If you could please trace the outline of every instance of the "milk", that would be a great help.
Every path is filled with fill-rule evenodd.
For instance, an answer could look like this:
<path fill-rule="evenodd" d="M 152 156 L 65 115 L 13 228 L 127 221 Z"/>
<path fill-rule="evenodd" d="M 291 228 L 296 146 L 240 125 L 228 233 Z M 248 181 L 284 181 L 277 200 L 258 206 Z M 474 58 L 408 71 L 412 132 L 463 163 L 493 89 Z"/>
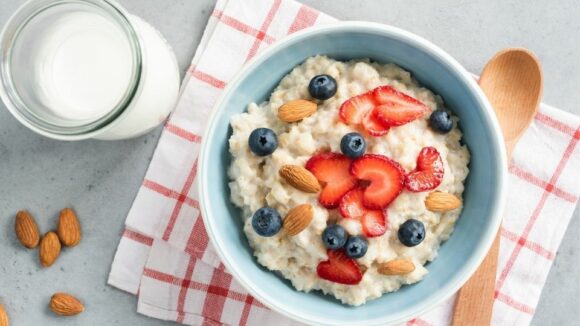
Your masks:
<path fill-rule="evenodd" d="M 90 138 L 117 139 L 133 137 L 143 134 L 163 122 L 175 104 L 179 89 L 179 73 L 176 60 L 171 48 L 157 30 L 139 18 L 128 14 L 121 15 L 107 8 L 111 3 L 102 2 L 102 8 L 89 5 L 85 2 L 55 2 L 59 5 L 48 7 L 23 24 L 10 50 L 10 72 L 13 85 L 5 87 L 15 100 L 7 106 L 16 117 L 33 130 L 50 137 L 70 140 Z M 20 10 L 26 11 L 26 3 Z M 4 39 L 10 33 L 4 33 Z"/>

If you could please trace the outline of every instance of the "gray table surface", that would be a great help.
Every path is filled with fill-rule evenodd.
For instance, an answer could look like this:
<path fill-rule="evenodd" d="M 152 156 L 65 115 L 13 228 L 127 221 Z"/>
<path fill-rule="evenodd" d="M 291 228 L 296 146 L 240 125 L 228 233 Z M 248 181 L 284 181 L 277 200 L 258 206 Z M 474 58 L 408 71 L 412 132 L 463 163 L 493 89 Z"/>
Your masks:
<path fill-rule="evenodd" d="M 172 325 L 136 314 L 136 298 L 106 285 L 106 281 L 125 218 L 144 175 L 160 133 L 159 129 L 145 136 L 132 140 L 113 142 L 89 141 L 66 143 L 43 138 L 24 128 L 0 104 L 0 302 L 6 303 L 14 325 Z M 540 0 L 442 0 L 434 1 L 384 0 L 363 1 L 353 0 L 304 0 L 305 3 L 342 19 L 375 21 L 395 25 L 426 37 L 446 50 L 472 72 L 480 72 L 487 59 L 504 47 L 523 46 L 534 50 L 542 61 L 545 74 L 545 101 L 564 110 L 580 115 L 580 9 L 577 0 L 546 1 Z M 556 258 L 534 318 L 533 325 L 571 325 L 579 322 L 578 298 L 580 294 L 580 283 L 577 275 L 580 270 L 580 210 L 577 209 Z M 141 16 L 162 32 L 174 48 L 183 74 L 189 64 L 215 0 L 119 0 L 130 12 Z M 58 212 L 63 207 L 73 205 L 82 220 L 84 238 L 79 247 L 65 251 L 51 269 L 41 269 L 37 260 L 37 251 L 26 251 L 18 244 L 13 232 L 13 216 L 18 209 L 25 208 L 34 213 L 42 230 L 54 228 Z M 46 307 L 50 296 L 59 290 L 77 294 L 86 304 L 86 313 L 68 320 L 54 317 Z M 22 0 L 0 0 L 0 26 L 4 23 Z"/>

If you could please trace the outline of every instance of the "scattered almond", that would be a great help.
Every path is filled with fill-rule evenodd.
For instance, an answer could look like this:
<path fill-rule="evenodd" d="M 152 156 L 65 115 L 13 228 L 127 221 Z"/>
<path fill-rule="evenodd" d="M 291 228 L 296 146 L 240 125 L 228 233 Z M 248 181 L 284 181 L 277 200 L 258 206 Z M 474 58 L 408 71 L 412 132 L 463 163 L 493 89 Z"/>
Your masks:
<path fill-rule="evenodd" d="M 3 305 L 1 303 L 0 306 L 0 326 L 9 326 L 9 318 L 7 313 Z"/>
<path fill-rule="evenodd" d="M 26 210 L 22 210 L 16 214 L 15 223 L 15 232 L 18 239 L 25 247 L 30 249 L 34 248 L 38 246 L 40 240 L 40 236 L 38 228 L 36 223 L 34 219 L 30 213 Z"/>
<path fill-rule="evenodd" d="M 283 165 L 279 171 L 279 175 L 289 184 L 299 190 L 309 193 L 314 193 L 319 192 L 321 188 L 319 183 L 315 176 L 311 172 L 304 168 L 300 166 L 294 165 Z"/>
<path fill-rule="evenodd" d="M 40 243 L 40 247 L 39 254 L 40 261 L 43 267 L 49 267 L 55 262 L 59 255 L 61 250 L 61 244 L 58 237 L 56 233 L 51 231 L 45 234 Z"/>
<path fill-rule="evenodd" d="M 298 234 L 308 227 L 312 220 L 314 212 L 312 206 L 309 204 L 304 204 L 295 207 L 290 210 L 286 216 L 283 222 L 283 227 L 288 235 L 293 236 Z"/>
<path fill-rule="evenodd" d="M 74 297 L 68 294 L 64 293 L 57 293 L 52 296 L 50 303 L 50 307 L 52 311 L 58 315 L 65 316 L 71 316 L 79 314 L 84 311 L 84 307 L 80 301 Z"/>
<path fill-rule="evenodd" d="M 428 210 L 435 212 L 445 212 L 450 211 L 457 208 L 461 206 L 462 203 L 460 199 L 453 195 L 445 192 L 436 191 L 430 193 L 425 200 L 425 205 Z"/>
<path fill-rule="evenodd" d="M 378 273 L 385 275 L 404 275 L 413 272 L 415 269 L 415 265 L 411 261 L 403 259 L 397 259 L 381 264 L 378 268 Z"/>
<path fill-rule="evenodd" d="M 278 110 L 278 116 L 280 120 L 287 122 L 296 122 L 301 120 L 315 113 L 317 109 L 317 104 L 313 102 L 305 100 L 300 99 L 298 100 L 291 101 L 281 106 Z"/>
<path fill-rule="evenodd" d="M 74 211 L 70 208 L 64 208 L 60 213 L 58 224 L 57 232 L 59 237 L 62 244 L 69 247 L 74 247 L 80 242 L 81 238 L 81 231 L 79 222 L 77 217 Z"/>

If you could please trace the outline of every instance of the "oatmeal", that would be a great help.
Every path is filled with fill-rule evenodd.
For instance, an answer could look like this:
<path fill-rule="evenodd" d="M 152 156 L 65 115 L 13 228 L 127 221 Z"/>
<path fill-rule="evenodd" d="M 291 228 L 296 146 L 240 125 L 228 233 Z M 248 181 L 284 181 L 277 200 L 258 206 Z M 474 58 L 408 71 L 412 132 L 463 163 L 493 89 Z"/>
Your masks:
<path fill-rule="evenodd" d="M 259 263 L 291 281 L 296 289 L 302 291 L 320 290 L 350 305 L 360 305 L 385 293 L 398 290 L 402 285 L 420 281 L 428 272 L 424 264 L 435 259 L 441 243 L 448 239 L 461 212 L 461 200 L 470 158 L 469 150 L 459 142 L 463 134 L 457 126 L 458 118 L 447 113 L 441 98 L 415 81 L 410 73 L 393 64 L 380 64 L 366 60 L 342 62 L 323 56 L 316 56 L 308 59 L 285 76 L 264 104 L 249 103 L 247 112 L 234 116 L 230 122 L 234 132 L 228 142 L 232 160 L 229 172 L 232 202 L 241 208 L 244 222 L 244 231 Z M 427 207 L 426 198 L 435 192 L 430 199 L 449 198 L 455 205 Z"/>

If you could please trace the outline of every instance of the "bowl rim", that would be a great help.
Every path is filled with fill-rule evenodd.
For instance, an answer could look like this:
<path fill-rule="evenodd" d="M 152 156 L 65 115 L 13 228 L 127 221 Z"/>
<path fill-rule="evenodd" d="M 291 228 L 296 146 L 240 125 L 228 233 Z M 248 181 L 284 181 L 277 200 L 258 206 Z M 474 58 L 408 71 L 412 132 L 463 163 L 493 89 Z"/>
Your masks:
<path fill-rule="evenodd" d="M 264 61 L 280 49 L 313 35 L 328 32 L 361 32 L 384 35 L 398 39 L 412 45 L 441 60 L 450 69 L 455 71 L 475 97 L 481 108 L 493 134 L 491 136 L 495 146 L 499 149 L 494 164 L 499 167 L 498 181 L 494 196 L 495 202 L 487 217 L 492 219 L 491 226 L 484 231 L 483 239 L 477 247 L 475 252 L 464 265 L 464 272 L 457 277 L 451 279 L 445 286 L 440 288 L 435 295 L 421 306 L 395 319 L 384 316 L 376 318 L 360 320 L 361 325 L 391 325 L 405 322 L 432 309 L 446 299 L 450 297 L 472 276 L 487 254 L 501 225 L 503 209 L 505 205 L 507 172 L 507 156 L 501 130 L 493 109 L 487 98 L 476 82 L 475 78 L 461 64 L 445 51 L 433 43 L 415 34 L 393 26 L 379 23 L 358 21 L 344 21 L 308 28 L 290 35 L 269 46 L 242 67 L 232 78 L 218 98 L 209 117 L 207 126 L 203 136 L 199 157 L 199 179 L 196 186 L 200 197 L 199 205 L 201 213 L 210 241 L 226 268 L 248 292 L 267 307 L 289 318 L 307 324 L 330 325 L 338 325 L 341 321 L 334 321 L 310 315 L 306 318 L 304 314 L 296 314 L 286 310 L 272 302 L 268 301 L 262 294 L 262 290 L 251 285 L 242 277 L 235 264 L 232 264 L 233 258 L 221 248 L 221 240 L 211 231 L 216 227 L 210 217 L 211 209 L 205 204 L 211 201 L 206 191 L 208 182 L 208 167 L 212 165 L 208 161 L 209 148 L 212 141 L 207 136 L 213 133 L 216 127 L 219 110 L 244 78 Z"/>

